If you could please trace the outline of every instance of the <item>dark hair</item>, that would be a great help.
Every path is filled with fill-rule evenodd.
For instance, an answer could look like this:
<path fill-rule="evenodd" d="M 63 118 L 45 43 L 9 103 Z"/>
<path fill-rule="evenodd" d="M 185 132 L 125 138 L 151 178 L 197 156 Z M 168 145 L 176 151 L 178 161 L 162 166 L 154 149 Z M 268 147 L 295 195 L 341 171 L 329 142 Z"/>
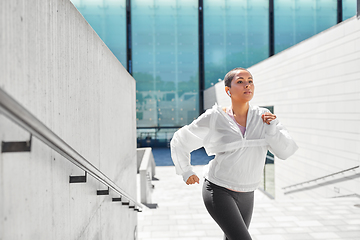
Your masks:
<path fill-rule="evenodd" d="M 224 82 L 225 86 L 231 87 L 231 83 L 237 71 L 242 70 L 248 71 L 251 74 L 247 69 L 240 67 L 236 67 L 238 68 L 235 68 L 231 70 L 226 74 L 224 78 Z"/>

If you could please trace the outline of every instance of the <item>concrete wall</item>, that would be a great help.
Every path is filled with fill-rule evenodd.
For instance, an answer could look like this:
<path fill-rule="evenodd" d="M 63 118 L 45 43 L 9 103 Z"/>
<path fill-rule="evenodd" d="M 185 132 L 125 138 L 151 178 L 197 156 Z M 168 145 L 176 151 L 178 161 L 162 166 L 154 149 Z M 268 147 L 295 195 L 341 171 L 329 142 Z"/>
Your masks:
<path fill-rule="evenodd" d="M 136 147 L 135 82 L 76 9 L 68 0 L 29 1 L 25 0 L 1 0 L 0 5 L 0 87 L 19 102 L 66 142 L 98 168 L 136 200 Z M 0 154 L 0 239 L 134 239 L 136 234 L 137 216 L 135 212 L 122 205 L 111 201 L 112 197 L 119 197 L 111 190 L 109 196 L 96 196 L 96 190 L 105 188 L 89 175 L 87 183 L 69 184 L 69 175 L 84 175 L 83 171 L 78 168 L 35 138 L 30 152 Z M 29 134 L 0 114 L 0 141 L 23 141 L 29 139 Z"/>
<path fill-rule="evenodd" d="M 224 81 L 220 81 L 222 82 L 219 82 L 212 87 L 205 90 L 204 93 L 204 109 L 208 109 L 212 107 L 216 101 L 219 105 L 225 106 L 230 106 L 231 104 L 231 100 L 229 96 L 225 93 L 225 86 Z"/>
<path fill-rule="evenodd" d="M 276 198 L 299 198 L 334 197 L 355 194 L 360 194 L 360 170 L 358 169 L 334 176 L 292 189 L 293 193 L 284 195 L 283 187 L 320 177 L 360 165 L 360 44 L 360 20 L 354 17 L 292 47 L 260 63 L 249 68 L 254 77 L 255 89 L 255 95 L 252 104 L 263 106 L 274 106 L 274 112 L 289 131 L 298 144 L 300 148 L 295 155 L 286 161 L 277 160 L 275 164 L 275 174 Z M 228 100 L 224 91 L 217 91 L 223 96 L 206 100 L 205 106 L 209 106 L 216 101 L 221 105 L 228 105 Z"/>
<path fill-rule="evenodd" d="M 141 163 L 138 170 L 139 174 L 139 182 L 138 180 L 140 193 L 138 196 L 140 197 L 140 202 L 148 206 L 152 205 L 152 194 L 154 186 L 153 187 L 152 180 L 154 179 L 155 175 L 155 168 L 156 166 L 152 151 L 152 148 L 148 147 L 146 148 L 138 148 L 137 150 L 138 156 L 140 155 L 142 156 Z"/>

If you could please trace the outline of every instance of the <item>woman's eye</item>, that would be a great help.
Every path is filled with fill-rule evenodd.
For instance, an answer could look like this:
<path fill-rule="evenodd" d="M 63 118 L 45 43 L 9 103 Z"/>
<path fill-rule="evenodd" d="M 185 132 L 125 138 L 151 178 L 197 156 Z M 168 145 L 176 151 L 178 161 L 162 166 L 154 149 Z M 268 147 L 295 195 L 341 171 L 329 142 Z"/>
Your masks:
<path fill-rule="evenodd" d="M 250 84 L 254 83 L 252 82 L 254 81 L 249 81 Z"/>
<path fill-rule="evenodd" d="M 240 82 L 240 84 L 244 82 L 242 81 L 238 81 L 239 84 Z"/>

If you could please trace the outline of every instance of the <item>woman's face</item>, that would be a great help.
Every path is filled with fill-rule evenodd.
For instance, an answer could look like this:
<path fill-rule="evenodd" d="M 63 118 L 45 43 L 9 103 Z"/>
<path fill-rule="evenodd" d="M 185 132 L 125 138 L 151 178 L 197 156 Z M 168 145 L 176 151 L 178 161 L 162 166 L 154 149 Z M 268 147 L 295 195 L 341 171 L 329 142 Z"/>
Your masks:
<path fill-rule="evenodd" d="M 251 100 L 253 98 L 254 92 L 255 87 L 253 81 L 252 76 L 248 71 L 244 70 L 238 70 L 233 79 L 231 83 L 231 88 L 227 87 L 226 91 L 230 91 L 231 97 L 231 99 L 236 101 L 247 102 Z"/>

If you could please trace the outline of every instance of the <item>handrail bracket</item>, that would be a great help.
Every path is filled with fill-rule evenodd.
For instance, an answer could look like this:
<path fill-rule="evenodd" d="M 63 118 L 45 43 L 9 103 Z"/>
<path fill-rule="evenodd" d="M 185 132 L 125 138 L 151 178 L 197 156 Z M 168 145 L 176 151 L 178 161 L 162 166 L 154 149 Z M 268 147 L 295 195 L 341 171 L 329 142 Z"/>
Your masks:
<path fill-rule="evenodd" d="M 69 183 L 85 183 L 87 180 L 87 173 L 86 171 L 84 176 L 69 176 Z"/>
<path fill-rule="evenodd" d="M 30 133 L 30 139 L 27 141 L 14 141 L 8 142 L 2 141 L 1 151 L 2 153 L 13 152 L 30 152 L 31 150 L 32 136 Z"/>
<path fill-rule="evenodd" d="M 109 195 L 109 186 L 107 190 L 97 190 L 97 195 Z"/>

